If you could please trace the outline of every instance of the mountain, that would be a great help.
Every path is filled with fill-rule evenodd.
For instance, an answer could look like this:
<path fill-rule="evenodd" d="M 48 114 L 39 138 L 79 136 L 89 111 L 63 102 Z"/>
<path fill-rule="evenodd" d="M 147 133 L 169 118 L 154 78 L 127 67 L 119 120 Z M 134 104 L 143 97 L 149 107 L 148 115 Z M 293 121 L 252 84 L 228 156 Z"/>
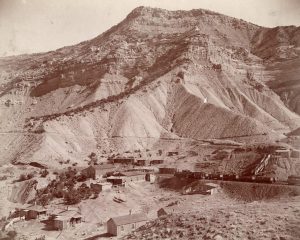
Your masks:
<path fill-rule="evenodd" d="M 105 152 L 118 153 L 129 150 L 144 149 L 172 149 L 181 147 L 180 141 L 186 139 L 230 139 L 243 142 L 264 141 L 273 141 L 283 137 L 282 133 L 287 133 L 300 127 L 299 83 L 300 59 L 300 29 L 294 26 L 270 28 L 261 27 L 241 20 L 206 10 L 174 11 L 145 7 L 137 7 L 122 22 L 95 38 L 73 46 L 65 47 L 51 52 L 2 58 L 0 62 L 0 98 L 1 104 L 0 115 L 0 145 L 1 164 L 11 161 L 17 163 L 26 163 L 34 161 L 54 166 L 59 161 L 68 159 L 80 163 L 91 151 L 100 154 Z"/>

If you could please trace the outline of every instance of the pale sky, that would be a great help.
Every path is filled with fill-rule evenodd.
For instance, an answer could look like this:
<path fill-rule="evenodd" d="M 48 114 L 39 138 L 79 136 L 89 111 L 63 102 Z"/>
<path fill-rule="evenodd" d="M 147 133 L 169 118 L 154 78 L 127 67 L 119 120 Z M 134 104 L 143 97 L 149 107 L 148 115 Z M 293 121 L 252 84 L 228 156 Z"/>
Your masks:
<path fill-rule="evenodd" d="M 0 56 L 4 56 L 53 50 L 62 47 L 78 43 L 95 37 L 121 21 L 135 8 L 139 6 L 146 6 L 157 7 L 172 10 L 186 10 L 202 8 L 207 9 L 245 20 L 263 26 L 272 27 L 280 25 L 300 25 L 300 0 L 0 0 Z"/>

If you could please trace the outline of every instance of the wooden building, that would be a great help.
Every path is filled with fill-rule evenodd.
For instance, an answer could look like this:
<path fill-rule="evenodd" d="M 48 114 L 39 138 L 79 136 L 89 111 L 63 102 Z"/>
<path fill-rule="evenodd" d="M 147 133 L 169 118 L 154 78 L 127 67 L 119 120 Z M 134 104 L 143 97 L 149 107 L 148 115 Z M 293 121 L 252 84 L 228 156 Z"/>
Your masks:
<path fill-rule="evenodd" d="M 61 230 L 66 229 L 82 222 L 82 216 L 76 211 L 70 211 L 66 210 L 54 215 L 53 224 L 53 228 L 56 230 Z"/>
<path fill-rule="evenodd" d="M 45 215 L 46 215 L 47 211 L 46 209 L 42 207 L 37 205 L 35 205 L 25 208 L 19 210 L 20 217 L 24 217 L 26 221 L 27 220 L 36 219 L 40 218 L 40 216 Z"/>
<path fill-rule="evenodd" d="M 108 182 L 112 184 L 112 186 L 125 186 L 126 181 L 122 177 L 116 176 L 111 176 L 107 178 L 107 182 Z"/>
<path fill-rule="evenodd" d="M 125 181 L 126 179 L 126 182 L 132 182 L 145 181 L 145 177 L 146 173 L 141 171 L 129 171 L 127 172 L 121 172 L 120 175 Z"/>
<path fill-rule="evenodd" d="M 107 233 L 108 233 L 114 236 L 118 236 L 127 234 L 144 225 L 147 223 L 148 219 L 146 215 L 142 213 L 137 213 L 139 214 L 133 214 L 122 216 L 111 218 L 107 221 Z"/>

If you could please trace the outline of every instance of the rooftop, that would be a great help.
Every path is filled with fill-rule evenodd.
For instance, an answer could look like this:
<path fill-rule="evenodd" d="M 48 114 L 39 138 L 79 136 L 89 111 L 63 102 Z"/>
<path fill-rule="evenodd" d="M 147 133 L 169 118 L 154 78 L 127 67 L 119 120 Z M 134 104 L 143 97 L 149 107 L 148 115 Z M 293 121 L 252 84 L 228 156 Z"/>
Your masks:
<path fill-rule="evenodd" d="M 122 216 L 112 218 L 109 220 L 112 220 L 117 226 L 129 224 L 138 222 L 147 221 L 148 219 L 148 217 L 143 213 L 139 213 L 137 214 L 133 214 Z"/>

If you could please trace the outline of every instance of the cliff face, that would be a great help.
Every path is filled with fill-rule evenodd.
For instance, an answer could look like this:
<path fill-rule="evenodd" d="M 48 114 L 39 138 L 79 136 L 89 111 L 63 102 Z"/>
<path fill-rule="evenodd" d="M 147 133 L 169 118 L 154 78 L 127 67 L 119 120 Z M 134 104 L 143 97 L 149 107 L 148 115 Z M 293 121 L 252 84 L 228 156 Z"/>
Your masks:
<path fill-rule="evenodd" d="M 154 148 L 162 138 L 194 138 L 198 139 L 217 138 L 239 138 L 244 141 L 263 140 L 273 140 L 281 137 L 283 132 L 288 132 L 300 126 L 299 109 L 299 59 L 300 34 L 299 27 L 279 27 L 271 29 L 260 27 L 247 22 L 205 10 L 176 11 L 139 7 L 131 12 L 122 22 L 92 40 L 46 53 L 4 58 L 0 60 L 0 84 L 1 116 L 5 116 L 0 119 L 1 140 L 0 155 L 6 157 L 1 161 L 34 161 L 41 162 L 51 159 L 48 164 L 55 164 L 61 158 L 79 162 L 92 151 L 110 150 L 115 151 L 143 148 Z"/>

